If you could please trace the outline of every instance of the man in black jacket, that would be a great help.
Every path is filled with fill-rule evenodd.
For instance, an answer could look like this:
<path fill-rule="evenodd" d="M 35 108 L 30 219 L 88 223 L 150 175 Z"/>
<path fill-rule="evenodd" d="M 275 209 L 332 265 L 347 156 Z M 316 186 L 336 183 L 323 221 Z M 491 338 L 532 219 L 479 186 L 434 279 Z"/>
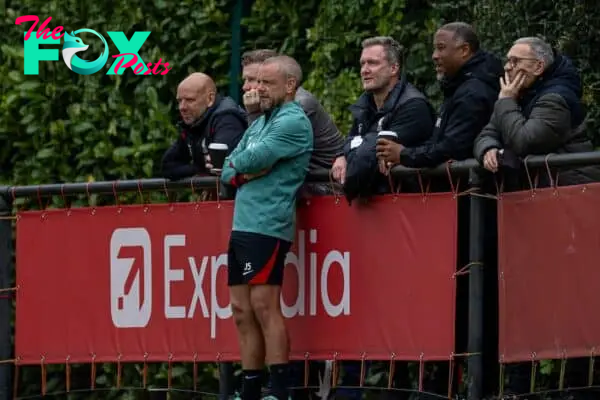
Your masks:
<path fill-rule="evenodd" d="M 333 177 L 342 183 L 348 200 L 361 196 L 367 197 L 373 194 L 384 193 L 389 189 L 389 183 L 383 174 L 376 156 L 375 145 L 378 134 L 382 131 L 393 131 L 399 146 L 418 146 L 430 138 L 433 128 L 435 113 L 425 96 L 401 76 L 401 46 L 392 37 L 375 37 L 364 40 L 362 44 L 363 50 L 360 58 L 362 83 L 365 91 L 350 109 L 354 117 L 354 121 L 343 150 L 337 157 L 332 169 Z"/>
<path fill-rule="evenodd" d="M 396 143 L 383 139 L 378 140 L 377 151 L 378 157 L 383 158 L 389 165 L 400 164 L 410 167 L 419 168 L 433 167 L 450 160 L 463 160 L 472 157 L 473 141 L 489 120 L 499 91 L 499 79 L 503 73 L 503 66 L 498 58 L 480 49 L 479 39 L 471 26 L 462 22 L 455 22 L 440 27 L 434 37 L 434 51 L 432 57 L 444 97 L 432 137 L 427 143 L 418 146 Z"/>
<path fill-rule="evenodd" d="M 227 144 L 229 154 L 237 145 L 247 127 L 246 114 L 242 108 L 237 105 L 233 99 L 217 94 L 215 83 L 208 75 L 201 73 L 193 73 L 181 82 L 177 91 L 177 98 L 181 119 L 178 124 L 180 135 L 163 156 L 162 165 L 162 175 L 166 178 L 175 180 L 199 174 L 208 174 L 211 167 L 208 152 L 208 147 L 211 142 Z"/>

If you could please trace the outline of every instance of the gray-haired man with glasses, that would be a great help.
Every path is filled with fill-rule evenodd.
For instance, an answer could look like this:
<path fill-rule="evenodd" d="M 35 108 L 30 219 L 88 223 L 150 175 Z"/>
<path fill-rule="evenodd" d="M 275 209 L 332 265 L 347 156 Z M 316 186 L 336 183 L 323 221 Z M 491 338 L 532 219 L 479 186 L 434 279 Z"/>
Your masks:
<path fill-rule="evenodd" d="M 475 141 L 474 155 L 488 171 L 497 172 L 504 158 L 518 159 L 531 154 L 566 153 L 593 151 L 593 147 L 585 132 L 585 111 L 581 99 L 583 90 L 581 78 L 574 64 L 566 57 L 556 53 L 548 43 L 538 37 L 526 37 L 516 40 L 508 52 L 506 57 L 504 77 L 500 79 L 501 88 L 491 120 Z M 561 181 L 564 185 L 598 181 L 600 174 L 597 167 L 588 167 L 572 171 L 561 172 Z"/>

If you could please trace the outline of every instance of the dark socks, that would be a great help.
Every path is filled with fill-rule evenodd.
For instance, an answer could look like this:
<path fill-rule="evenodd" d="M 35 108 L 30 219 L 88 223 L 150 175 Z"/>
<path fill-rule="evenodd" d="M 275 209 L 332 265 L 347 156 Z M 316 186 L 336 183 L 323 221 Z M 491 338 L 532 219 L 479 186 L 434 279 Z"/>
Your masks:
<path fill-rule="evenodd" d="M 243 370 L 242 397 L 243 400 L 260 400 L 262 396 L 261 390 L 262 386 L 263 370 Z"/>
<path fill-rule="evenodd" d="M 289 396 L 289 364 L 285 363 L 286 364 L 274 364 L 269 367 L 271 384 L 271 395 L 275 396 L 278 400 L 287 400 Z"/>

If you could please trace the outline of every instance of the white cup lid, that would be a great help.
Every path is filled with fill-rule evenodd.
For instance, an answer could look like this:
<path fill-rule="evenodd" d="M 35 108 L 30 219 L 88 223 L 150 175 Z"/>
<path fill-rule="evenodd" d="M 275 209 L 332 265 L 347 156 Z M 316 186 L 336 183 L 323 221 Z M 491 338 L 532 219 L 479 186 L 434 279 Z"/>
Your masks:
<path fill-rule="evenodd" d="M 228 150 L 228 148 L 227 144 L 221 143 L 210 143 L 208 147 L 211 150 Z"/>

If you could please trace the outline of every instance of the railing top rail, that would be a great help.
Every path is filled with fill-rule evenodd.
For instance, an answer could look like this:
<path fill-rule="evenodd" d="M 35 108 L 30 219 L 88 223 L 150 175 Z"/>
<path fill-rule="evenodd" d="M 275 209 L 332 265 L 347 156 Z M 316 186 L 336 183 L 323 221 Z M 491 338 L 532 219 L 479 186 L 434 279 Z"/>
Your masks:
<path fill-rule="evenodd" d="M 77 194 L 111 193 L 161 191 L 173 191 L 187 188 L 191 189 L 214 188 L 217 184 L 217 176 L 199 176 L 178 181 L 171 181 L 160 178 L 110 181 L 62 183 L 16 186 L 0 186 L 0 195 L 10 198 L 37 196 Z M 527 157 L 526 161 L 527 167 L 538 168 L 547 166 L 554 167 L 570 167 L 600 164 L 600 151 L 582 153 L 554 154 Z M 467 174 L 471 169 L 479 167 L 479 163 L 474 158 L 462 161 L 455 161 L 448 163 L 444 163 L 434 168 L 424 169 L 417 169 L 397 166 L 392 169 L 392 175 L 397 178 L 418 173 L 429 176 L 447 176 L 449 171 L 453 176 Z M 329 170 L 324 169 L 308 175 L 308 182 L 330 182 Z"/>

